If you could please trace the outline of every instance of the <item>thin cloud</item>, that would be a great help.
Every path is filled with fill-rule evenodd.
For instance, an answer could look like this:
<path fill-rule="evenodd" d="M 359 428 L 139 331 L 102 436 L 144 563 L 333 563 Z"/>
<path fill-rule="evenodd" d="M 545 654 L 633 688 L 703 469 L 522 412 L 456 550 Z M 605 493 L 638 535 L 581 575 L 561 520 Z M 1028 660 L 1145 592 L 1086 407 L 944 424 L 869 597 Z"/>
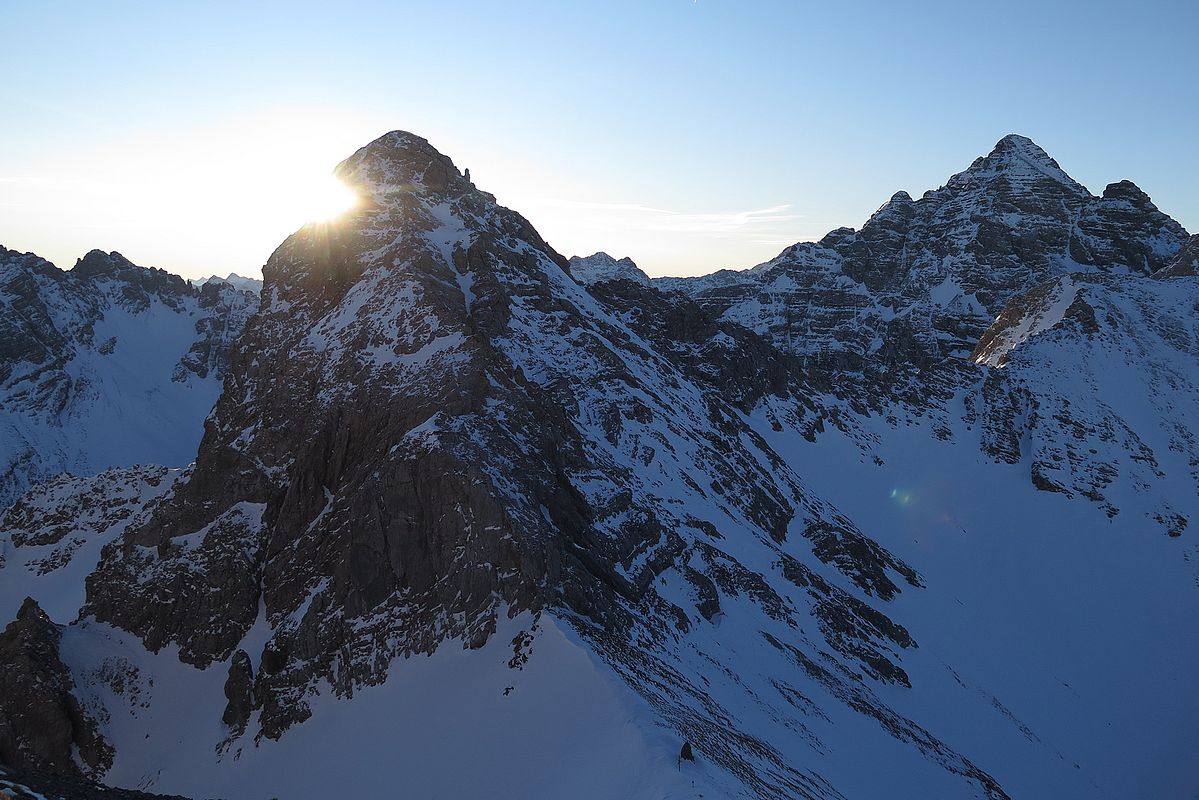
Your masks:
<path fill-rule="evenodd" d="M 749 228 L 758 229 L 793 223 L 801 219 L 801 215 L 789 213 L 792 204 L 780 204 L 764 208 L 730 212 L 687 212 L 658 208 L 635 202 L 607 202 L 564 200 L 550 200 L 545 204 L 589 213 L 595 223 L 602 221 L 605 226 L 668 233 L 745 234 Z"/>

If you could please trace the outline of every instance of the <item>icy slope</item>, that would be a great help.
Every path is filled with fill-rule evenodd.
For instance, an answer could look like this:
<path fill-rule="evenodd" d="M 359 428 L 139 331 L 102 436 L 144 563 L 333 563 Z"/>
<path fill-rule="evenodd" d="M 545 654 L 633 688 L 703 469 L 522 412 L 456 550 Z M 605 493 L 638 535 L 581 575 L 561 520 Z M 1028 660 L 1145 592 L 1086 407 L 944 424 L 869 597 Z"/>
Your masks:
<path fill-rule="evenodd" d="M 875 416 L 862 424 L 876 444 L 865 454 L 858 441 L 832 429 L 812 443 L 793 432 L 772 433 L 772 444 L 817 492 L 839 506 L 863 530 L 879 531 L 882 543 L 921 572 L 927 588 L 901 594 L 888 614 L 905 625 L 921 647 L 903 658 L 913 689 L 890 695 L 896 705 L 970 754 L 1015 798 L 1189 798 L 1199 791 L 1199 775 L 1185 750 L 1199 733 L 1199 698 L 1191 674 L 1199 652 L 1194 621 L 1199 613 L 1199 548 L 1189 530 L 1176 540 L 1143 514 L 1146 500 L 1131 482 L 1117 482 L 1109 492 L 1109 501 L 1126 509 L 1114 517 L 1085 498 L 1037 490 L 1029 480 L 1029 459 L 1004 464 L 982 450 L 986 434 L 975 424 L 958 421 L 950 441 L 940 439 L 927 420 L 906 419 L 896 427 Z M 1199 517 L 1199 502 L 1184 470 L 1163 484 L 1182 513 Z M 765 435 L 772 428 L 765 413 L 754 416 Z M 847 796 L 869 798 L 878 793 L 843 791 Z M 902 796 L 914 794 L 896 784 L 889 792 Z M 874 755 L 858 749 L 864 763 L 874 764 Z"/>
<path fill-rule="evenodd" d="M 132 265 L 118 254 L 90 253 L 67 273 L 33 255 L 0 249 L 0 438 L 0 509 L 35 482 L 65 472 L 89 476 L 110 467 L 149 463 L 184 466 L 194 458 L 204 420 L 220 392 L 228 350 L 256 305 L 256 298 L 224 284 L 195 289 L 176 276 Z"/>
<path fill-rule="evenodd" d="M 338 796 L 427 798 L 478 797 L 682 798 L 726 796 L 712 764 L 678 764 L 678 740 L 657 725 L 643 702 L 592 657 L 570 629 L 543 615 L 539 621 L 524 613 L 512 619 L 502 617 L 495 634 L 483 648 L 467 649 L 460 641 L 448 640 L 431 656 L 417 655 L 394 662 L 384 683 L 359 690 L 352 699 L 338 699 L 327 685 L 311 698 L 312 717 L 277 741 L 248 737 L 230 742 L 214 710 L 224 705 L 224 671 L 216 664 L 201 672 L 178 662 L 171 647 L 156 656 L 148 655 L 132 637 L 91 622 L 69 628 L 63 646 L 89 705 L 111 710 L 107 735 L 122 744 L 107 780 L 115 785 L 164 787 L 192 796 L 250 800 Z M 514 669 L 513 639 L 520 636 L 528 661 Z"/>

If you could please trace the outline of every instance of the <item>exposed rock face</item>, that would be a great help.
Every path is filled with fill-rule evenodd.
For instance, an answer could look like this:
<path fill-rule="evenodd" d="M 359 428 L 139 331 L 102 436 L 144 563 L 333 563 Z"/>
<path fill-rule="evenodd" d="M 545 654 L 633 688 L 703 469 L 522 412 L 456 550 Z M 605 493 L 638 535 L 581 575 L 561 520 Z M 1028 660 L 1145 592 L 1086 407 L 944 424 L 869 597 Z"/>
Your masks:
<path fill-rule="evenodd" d="M 235 273 L 231 273 L 223 278 L 215 275 L 201 281 L 193 281 L 194 285 L 201 287 L 205 285 L 214 283 L 219 284 L 229 284 L 240 290 L 251 292 L 255 294 L 259 294 L 263 287 L 263 281 L 257 279 L 245 277 Z"/>
<path fill-rule="evenodd" d="M 30 597 L 22 605 L 15 620 L 0 635 L 0 672 L 4 677 L 0 690 L 0 764 L 24 770 L 34 770 L 67 777 L 82 777 L 86 773 L 102 773 L 111 765 L 113 752 L 98 732 L 96 721 L 86 714 L 73 693 L 74 685 L 70 673 L 59 657 L 60 630 Z"/>
<path fill-rule="evenodd" d="M 653 287 L 638 281 L 618 278 L 601 281 L 589 287 L 591 294 L 607 306 L 627 326 L 669 359 L 695 383 L 721 391 L 722 398 L 740 410 L 749 411 L 766 395 L 793 397 L 803 402 L 809 392 L 801 362 L 796 356 L 738 324 L 721 319 L 709 309 L 685 297 L 669 296 Z"/>
<path fill-rule="evenodd" d="M 0 247 L 0 467 L 0 508 L 6 506 L 33 483 L 65 472 L 90 475 L 111 467 L 150 462 L 182 467 L 192 459 L 207 414 L 221 389 L 221 375 L 230 347 L 256 305 L 257 298 L 226 284 L 196 289 L 181 278 L 163 271 L 135 266 L 117 253 L 90 252 L 67 273 L 32 254 L 20 254 Z"/>
<path fill-rule="evenodd" d="M 219 377 L 227 370 L 233 345 L 245 326 L 249 316 L 255 311 L 257 303 L 251 299 L 249 290 L 238 289 L 230 291 L 231 284 L 210 281 L 199 287 L 199 306 L 201 317 L 195 324 L 195 331 L 199 336 L 172 372 L 172 381 L 185 383 L 192 374 L 203 380 L 211 375 Z"/>
<path fill-rule="evenodd" d="M 248 654 L 243 650 L 238 650 L 231 659 L 228 677 L 225 683 L 224 692 L 228 702 L 221 719 L 232 731 L 235 736 L 243 733 L 255 705 L 253 690 L 253 668 Z"/>

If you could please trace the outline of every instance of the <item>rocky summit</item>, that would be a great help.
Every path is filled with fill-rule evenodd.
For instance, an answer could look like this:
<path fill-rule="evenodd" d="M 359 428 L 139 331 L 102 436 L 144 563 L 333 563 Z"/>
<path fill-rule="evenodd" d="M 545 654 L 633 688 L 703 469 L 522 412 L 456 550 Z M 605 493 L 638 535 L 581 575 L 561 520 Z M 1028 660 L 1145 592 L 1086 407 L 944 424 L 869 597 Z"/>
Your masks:
<path fill-rule="evenodd" d="M 130 447 L 133 460 L 62 443 L 53 462 L 33 443 L 0 522 L 0 611 L 16 619 L 0 638 L 6 681 L 0 688 L 0 764 L 70 781 L 201 797 L 415 796 L 857 798 L 899 796 L 983 798 L 1181 796 L 1199 789 L 1184 752 L 1199 731 L 1199 700 L 1190 672 L 1198 656 L 1199 553 L 1192 521 L 1199 513 L 1199 292 L 1191 237 L 1127 180 L 1092 195 L 1032 141 L 1015 135 L 919 200 L 898 192 L 858 230 L 839 229 L 750 270 L 652 280 L 627 257 L 563 258 L 517 213 L 500 206 L 423 138 L 396 130 L 355 152 L 336 172 L 361 198 L 355 211 L 293 233 L 267 261 L 260 300 L 222 280 L 201 287 L 94 252 L 69 273 L 4 250 L 0 289 L 33 313 L 4 313 L 10 351 L 3 425 L 60 425 L 84 394 L 73 359 L 86 358 L 88 386 L 169 379 L 208 413 L 191 453 Z M 111 395 L 112 420 L 89 410 L 88 428 L 135 442 L 148 413 L 173 413 L 165 390 Z M 138 368 L 112 360 L 154 324 L 167 342 Z M 205 380 L 223 380 L 219 396 L 194 389 Z"/>

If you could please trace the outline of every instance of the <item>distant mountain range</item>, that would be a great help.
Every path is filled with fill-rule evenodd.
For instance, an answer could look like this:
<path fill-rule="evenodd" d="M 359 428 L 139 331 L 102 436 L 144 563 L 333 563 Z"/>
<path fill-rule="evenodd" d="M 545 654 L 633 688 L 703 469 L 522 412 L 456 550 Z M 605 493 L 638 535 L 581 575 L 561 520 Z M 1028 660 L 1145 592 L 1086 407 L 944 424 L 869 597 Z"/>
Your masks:
<path fill-rule="evenodd" d="M 1199 789 L 1189 750 L 1199 734 L 1198 642 L 1199 388 L 1199 243 L 1128 180 L 1092 195 L 1028 138 L 1013 135 L 921 199 L 898 192 L 858 230 L 839 229 L 751 269 L 690 278 L 650 278 L 626 257 L 563 258 L 517 213 L 500 206 L 424 139 L 396 130 L 361 148 L 337 172 L 366 202 L 333 224 L 301 228 L 266 263 L 261 292 L 234 275 L 197 286 L 96 250 L 65 274 L 32 255 L 0 250 L 3 503 L 13 501 L 0 519 L 0 616 L 13 619 L 0 643 L 0 766 L 57 780 L 61 797 L 87 797 L 94 783 L 198 797 L 876 798 L 880 797 L 1075 798 L 1192 797 Z"/>
<path fill-rule="evenodd" d="M 238 289 L 255 293 L 260 293 L 263 287 L 263 282 L 260 280 L 241 276 L 235 273 L 230 273 L 224 278 L 214 275 L 204 279 L 195 279 L 190 282 L 194 285 L 201 287 L 206 284 L 211 283 L 223 283 L 231 285 Z"/>

